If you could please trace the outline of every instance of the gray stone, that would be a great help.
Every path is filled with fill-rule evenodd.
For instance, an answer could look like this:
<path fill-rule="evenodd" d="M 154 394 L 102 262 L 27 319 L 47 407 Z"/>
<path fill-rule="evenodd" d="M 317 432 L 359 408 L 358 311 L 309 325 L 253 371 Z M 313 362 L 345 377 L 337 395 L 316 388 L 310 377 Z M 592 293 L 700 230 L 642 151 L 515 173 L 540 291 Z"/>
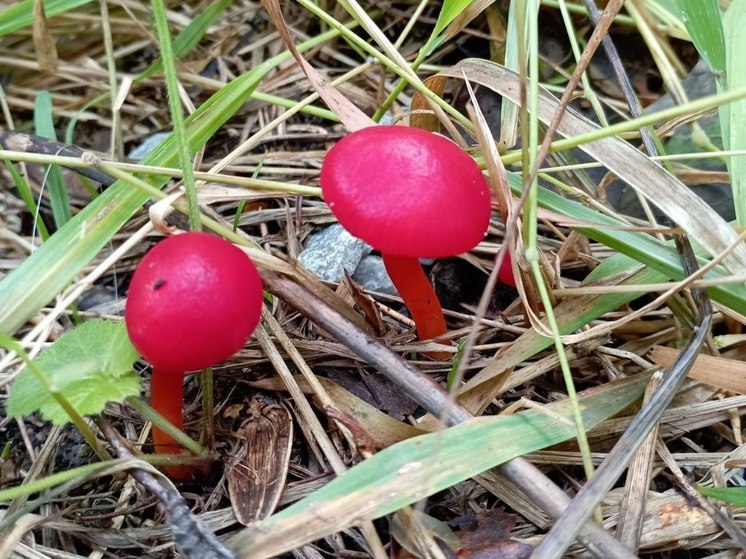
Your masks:
<path fill-rule="evenodd" d="M 388 275 L 381 257 L 374 255 L 368 255 L 363 258 L 359 264 L 353 276 L 353 280 L 365 288 L 370 291 L 397 296 L 399 294 Z"/>
<path fill-rule="evenodd" d="M 335 224 L 309 237 L 305 248 L 299 256 L 299 260 L 304 267 L 324 281 L 339 282 L 343 279 L 345 270 L 350 274 L 354 273 L 362 258 L 371 252 L 372 247 L 363 241 L 352 236 L 340 224 Z"/>

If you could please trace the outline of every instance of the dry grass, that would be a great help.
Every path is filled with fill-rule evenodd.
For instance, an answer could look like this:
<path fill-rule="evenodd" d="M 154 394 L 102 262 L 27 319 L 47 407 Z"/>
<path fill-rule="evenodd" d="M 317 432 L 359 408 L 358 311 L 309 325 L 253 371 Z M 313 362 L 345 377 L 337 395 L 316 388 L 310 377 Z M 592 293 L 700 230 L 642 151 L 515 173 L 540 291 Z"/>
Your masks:
<path fill-rule="evenodd" d="M 280 184 L 316 187 L 323 154 L 346 131 L 340 124 L 306 113 L 289 114 L 268 95 L 299 102 L 314 91 L 295 61 L 274 69 L 260 84 L 259 95 L 244 105 L 198 154 L 195 170 L 214 172 L 198 189 L 205 214 L 230 226 L 240 200 L 247 203 L 238 221 L 239 235 L 258 244 L 254 251 L 276 297 L 267 306 L 262 329 L 238 354 L 214 370 L 215 460 L 207 477 L 177 487 L 192 513 L 223 540 L 239 531 L 228 488 L 231 474 L 246 453 L 246 418 L 267 406 L 274 422 L 293 421 L 294 437 L 287 465 L 281 439 L 262 450 L 274 465 L 257 473 L 272 477 L 285 466 L 289 477 L 279 496 L 279 508 L 300 500 L 373 453 L 436 423 L 414 404 L 394 382 L 376 373 L 368 356 L 343 337 L 331 334 L 319 302 L 376 334 L 393 353 L 406 357 L 429 378 L 443 385 L 452 366 L 420 357 L 432 344 L 419 344 L 398 298 L 364 292 L 351 281 L 326 286 L 294 267 L 308 236 L 335 220 L 318 196 L 281 191 Z M 655 438 L 638 454 L 634 470 L 603 499 L 603 526 L 615 535 L 620 515 L 628 514 L 623 539 L 634 548 L 635 522 L 641 520 L 640 552 L 656 557 L 739 557 L 743 510 L 708 505 L 693 493 L 692 485 L 742 481 L 743 447 L 740 413 L 745 408 L 742 315 L 721 305 L 716 307 L 706 349 L 723 361 L 702 360 L 657 425 Z M 73 118 L 78 122 L 67 141 L 115 160 L 154 133 L 169 130 L 171 123 L 160 73 L 133 84 L 128 78 L 145 70 L 158 54 L 147 4 L 129 0 L 111 5 L 105 26 L 95 3 L 49 19 L 46 32 L 55 38 L 57 68 L 42 68 L 55 62 L 36 51 L 30 26 L 0 38 L 0 71 L 5 130 L 32 131 L 36 92 L 50 91 L 60 138 Z M 531 338 L 532 316 L 543 317 L 534 281 L 526 273 L 524 294 L 500 287 L 477 307 L 507 230 L 496 209 L 488 236 L 471 254 L 435 266 L 434 279 L 458 305 L 449 311 L 450 339 L 458 341 L 473 333 L 473 344 L 462 366 L 467 384 L 463 402 L 488 416 L 536 408 L 567 397 L 555 351 Z M 433 541 L 447 541 L 452 532 L 434 520 L 458 524 L 464 558 L 483 545 L 497 557 L 524 557 L 550 526 L 552 514 L 520 492 L 501 472 L 490 470 L 434 495 L 412 511 L 397 513 L 397 522 L 365 521 L 291 552 L 296 557 L 384 557 L 386 553 L 451 556 Z M 1 514 L 24 513 L 0 542 L 0 557 L 173 557 L 168 518 L 152 493 L 114 468 L 108 475 L 84 475 L 61 491 L 14 500 Z M 673 298 L 636 316 L 629 314 L 654 298 L 652 293 L 605 311 L 570 331 L 581 334 L 589 327 L 606 326 L 600 335 L 575 338 L 566 350 L 577 388 L 607 389 L 611 382 L 672 362 L 667 348 L 678 348 L 691 336 L 693 315 L 683 286 Z M 80 287 L 83 313 L 49 304 L 14 334 L 31 355 L 37 354 L 83 317 L 120 318 L 129 275 L 145 251 L 159 238 L 151 223 L 184 226 L 184 217 L 159 204 L 156 213 L 141 208 L 82 271 L 68 292 Z M 196 108 L 227 82 L 286 49 L 262 7 L 252 2 L 234 2 L 177 66 L 187 101 Z M 56 428 L 35 417 L 0 419 L 4 443 L 0 487 L 8 487 L 95 462 L 95 457 L 72 427 Z M 539 243 L 560 321 L 570 316 L 573 306 L 596 305 L 595 294 L 573 287 L 614 250 L 571 231 L 575 217 L 539 214 Z M 371 115 L 395 83 L 391 73 L 372 63 L 363 67 L 357 50 L 338 37 L 305 55 L 315 68 L 331 79 L 350 72 L 337 89 L 356 106 Z M 502 59 L 505 24 L 500 1 L 448 41 L 427 63 L 423 76 L 469 57 Z M 0 280 L 23 264 L 39 237 L 31 235 L 33 220 L 6 171 L 0 177 Z M 564 490 L 573 493 L 585 482 L 580 452 L 573 441 L 524 456 Z M 573 68 L 554 7 L 542 9 L 543 81 L 561 83 Z M 127 441 L 122 452 L 147 451 L 149 425 L 128 405 L 111 403 L 103 417 Z M 658 71 L 648 52 L 639 45 L 619 50 L 638 93 L 648 103 L 663 93 L 655 87 Z M 593 464 L 600 465 L 629 424 L 636 409 L 628 409 L 622 416 L 608 419 L 588 432 Z M 367 6 L 381 30 L 395 41 L 415 13 L 414 4 L 372 5 Z M 593 85 L 609 114 L 628 111 L 604 63 L 592 65 Z M 296 4 L 282 7 L 297 44 L 327 28 Z M 437 19 L 437 8 L 426 6 L 398 50 L 411 59 Z M 198 438 L 202 413 L 202 386 L 191 379 L 186 385 L 185 416 L 188 433 Z M 51 226 L 45 170 L 34 163 L 23 167 Z M 64 171 L 74 215 L 91 201 L 91 194 L 73 171 Z M 308 289 L 311 311 L 303 315 L 299 299 L 282 298 L 277 272 Z M 169 11 L 173 35 L 184 29 L 205 6 L 181 3 Z M 561 179 L 590 198 L 602 176 L 572 170 Z M 499 118 L 496 96 L 483 87 L 475 95 L 490 126 Z M 469 95 L 466 88 L 449 83 L 445 98 L 465 114 Z M 671 55 L 686 68 L 694 62 L 690 47 L 672 39 Z M 6 392 L 20 363 L 6 353 L 0 378 Z M 414 92 L 408 88 L 391 110 L 393 119 L 404 119 Z M 640 39 L 635 27 L 615 27 L 616 38 L 625 46 Z M 123 90 L 113 111 L 109 101 L 90 102 L 110 90 L 111 79 Z M 266 181 L 264 190 L 225 185 L 251 176 Z M 103 262 L 92 288 L 81 280 Z M 338 4 L 324 7 L 342 22 L 347 20 Z M 133 236 L 141 239 L 125 253 L 117 250 Z M 725 362 L 729 376 L 706 374 Z M 482 522 L 476 533 L 463 529 L 476 518 Z M 579 544 L 567 553 L 580 557 L 588 554 Z M 360 420 L 371 406 L 384 413 Z M 110 76 L 108 57 L 115 59 L 116 74 Z M 114 44 L 109 56 L 104 42 L 109 34 Z M 290 411 L 278 419 L 275 403 Z M 564 152 L 565 163 L 573 163 L 576 153 Z M 587 28 L 587 19 L 577 16 L 577 28 Z M 97 305 L 82 302 L 95 294 Z M 601 191 L 595 207 L 606 204 Z M 627 514 L 633 503 L 643 511 Z M 259 394 L 265 404 L 249 403 Z M 629 225 L 653 226 L 634 219 Z"/>

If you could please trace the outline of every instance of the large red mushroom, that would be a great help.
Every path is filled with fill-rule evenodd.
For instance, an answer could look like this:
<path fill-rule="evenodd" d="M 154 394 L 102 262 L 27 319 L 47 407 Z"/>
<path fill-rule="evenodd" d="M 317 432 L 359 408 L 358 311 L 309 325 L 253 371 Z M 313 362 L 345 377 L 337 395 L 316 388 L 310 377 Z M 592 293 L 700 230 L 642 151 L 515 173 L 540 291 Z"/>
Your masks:
<path fill-rule="evenodd" d="M 441 307 L 432 287 L 418 260 L 422 257 L 438 258 L 452 256 L 469 251 L 483 239 L 487 231 L 491 210 L 489 185 L 476 162 L 451 141 L 439 135 L 416 128 L 396 126 L 373 126 L 356 131 L 342 138 L 328 153 L 322 166 L 320 179 L 324 198 L 338 220 L 350 233 L 367 242 L 382 253 L 386 269 L 413 318 L 420 339 L 431 339 L 445 334 L 447 330 Z M 435 358 L 445 358 L 450 355 L 446 352 L 430 353 Z"/>
<path fill-rule="evenodd" d="M 134 346 L 153 366 L 151 381 L 151 406 L 175 426 L 183 430 L 182 408 L 184 373 L 210 367 L 230 357 L 244 345 L 258 324 L 261 312 L 263 291 L 261 279 L 253 263 L 243 251 L 224 239 L 205 233 L 190 232 L 170 237 L 160 242 L 146 254 L 136 269 L 129 286 L 125 317 L 128 334 Z M 181 453 L 181 446 L 162 430 L 153 426 L 153 443 L 158 452 Z M 165 470 L 174 479 L 191 478 L 192 468 L 173 466 Z"/>

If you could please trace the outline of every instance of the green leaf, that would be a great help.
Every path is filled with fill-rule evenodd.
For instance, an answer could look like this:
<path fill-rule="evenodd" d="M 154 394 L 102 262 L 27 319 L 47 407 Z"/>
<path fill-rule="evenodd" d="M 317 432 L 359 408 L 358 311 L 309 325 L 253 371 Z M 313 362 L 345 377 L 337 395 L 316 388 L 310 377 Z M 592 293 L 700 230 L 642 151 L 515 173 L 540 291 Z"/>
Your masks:
<path fill-rule="evenodd" d="M 41 411 L 44 417 L 56 424 L 63 424 L 69 421 L 68 415 L 53 397 L 57 394 L 65 398 L 80 415 L 100 413 L 108 401 L 120 401 L 129 396 L 138 395 L 140 390 L 139 376 L 132 370 L 132 365 L 140 356 L 129 341 L 124 322 L 117 323 L 100 320 L 92 320 L 65 334 L 35 360 L 35 364 L 44 372 L 51 388 L 45 386 L 31 368 L 27 367 L 19 373 L 12 385 L 7 403 L 8 416 L 18 417 Z"/>
<path fill-rule="evenodd" d="M 731 487 L 727 488 L 709 487 L 699 487 L 698 490 L 702 495 L 716 499 L 734 505 L 741 507 L 746 507 L 746 487 Z"/>
<path fill-rule="evenodd" d="M 472 0 L 445 0 L 442 7 L 433 32 L 434 36 L 438 35 L 461 13 L 472 3 Z"/>
<path fill-rule="evenodd" d="M 347 471 L 307 497 L 266 519 L 255 523 L 240 532 L 230 540 L 229 545 L 239 556 L 259 558 L 277 556 L 302 544 L 345 529 L 354 524 L 381 517 L 523 454 L 541 449 L 572 438 L 575 434 L 569 401 L 548 405 L 549 411 L 531 411 L 495 417 L 480 417 L 441 431 L 408 439 L 385 449 Z M 650 377 L 643 374 L 586 393 L 579 401 L 584 424 L 590 427 L 620 412 L 640 397 Z"/>
<path fill-rule="evenodd" d="M 726 64 L 725 41 L 720 9 L 718 0 L 676 0 L 682 22 L 686 28 L 698 52 L 716 75 L 722 75 L 725 71 Z"/>
<path fill-rule="evenodd" d="M 51 204 L 55 225 L 60 228 L 71 219 L 72 215 L 65 181 L 60 166 L 49 166 L 45 178 Z M 42 90 L 37 93 L 35 101 L 34 112 L 35 130 L 37 135 L 53 141 L 57 140 L 54 122 L 52 97 L 48 91 Z"/>
<path fill-rule="evenodd" d="M 746 35 L 743 31 L 746 20 L 746 0 L 733 0 L 725 14 L 723 21 L 725 31 L 727 88 L 733 90 L 746 85 L 746 71 L 741 63 L 741 58 L 746 47 Z M 746 146 L 746 130 L 742 124 L 746 115 L 746 100 L 740 99 L 720 108 L 725 148 L 731 150 L 743 150 Z M 732 185 L 737 224 L 742 227 L 746 225 L 746 160 L 742 157 L 729 157 L 728 166 Z"/>

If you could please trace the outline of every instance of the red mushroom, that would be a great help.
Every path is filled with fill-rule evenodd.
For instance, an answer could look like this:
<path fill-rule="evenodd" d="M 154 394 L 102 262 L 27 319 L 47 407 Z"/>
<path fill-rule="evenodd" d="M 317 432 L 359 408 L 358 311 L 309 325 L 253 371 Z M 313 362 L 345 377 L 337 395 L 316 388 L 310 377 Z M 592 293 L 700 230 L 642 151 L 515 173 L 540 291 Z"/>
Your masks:
<path fill-rule="evenodd" d="M 341 224 L 352 234 L 367 242 L 381 252 L 389 275 L 411 313 L 420 339 L 429 339 L 446 334 L 446 326 L 441 307 L 432 287 L 418 261 L 420 257 L 447 257 L 469 251 L 483 239 L 488 227 L 491 210 L 489 186 L 476 162 L 455 144 L 442 136 L 416 128 L 392 126 L 375 126 L 356 131 L 342 138 L 328 153 L 322 166 L 320 179 L 324 198 Z M 448 352 L 437 352 L 429 355 L 439 358 L 448 358 Z"/>
<path fill-rule="evenodd" d="M 224 239 L 205 233 L 190 232 L 170 237 L 160 242 L 146 254 L 135 271 L 129 287 L 125 316 L 128 333 L 133 344 L 152 365 L 151 406 L 176 427 L 183 430 L 182 407 L 184 373 L 209 367 L 228 358 L 243 346 L 258 324 L 262 306 L 263 289 L 261 279 L 253 263 L 243 251 Z M 160 429 L 153 427 L 153 444 L 159 452 L 180 453 L 182 448 L 172 438 Z M 190 478 L 194 470 L 186 467 L 170 467 L 165 470 L 176 479 Z"/>
<path fill-rule="evenodd" d="M 514 288 L 516 287 L 516 282 L 512 267 L 512 258 L 508 249 L 505 245 L 502 250 L 504 254 L 498 273 L 498 280 L 504 284 Z M 498 253 L 495 260 L 497 261 L 500 257 L 500 253 Z"/>

